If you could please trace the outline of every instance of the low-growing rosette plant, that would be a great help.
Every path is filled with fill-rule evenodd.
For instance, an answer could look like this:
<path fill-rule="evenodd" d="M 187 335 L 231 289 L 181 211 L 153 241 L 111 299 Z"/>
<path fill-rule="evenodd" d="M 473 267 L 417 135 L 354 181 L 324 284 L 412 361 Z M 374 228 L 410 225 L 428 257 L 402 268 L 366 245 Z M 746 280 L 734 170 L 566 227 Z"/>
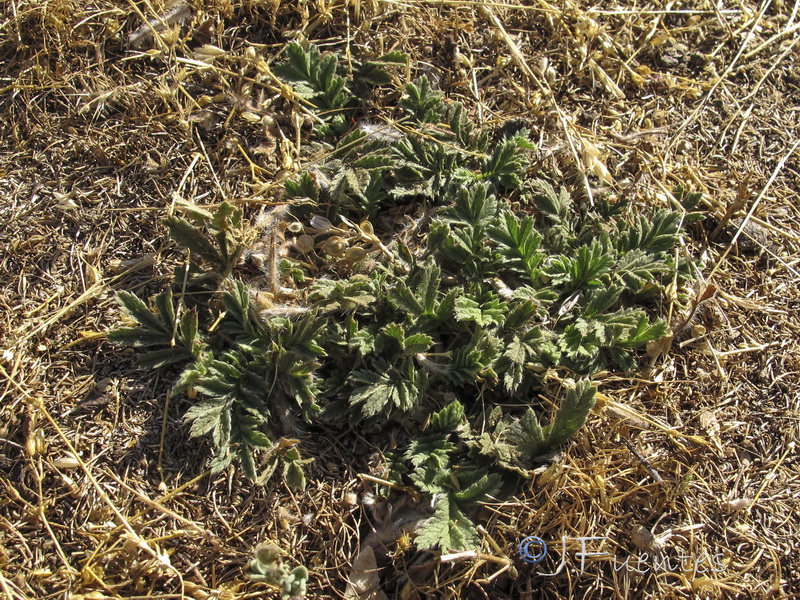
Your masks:
<path fill-rule="evenodd" d="M 308 167 L 286 182 L 281 205 L 262 216 L 259 227 L 246 226 L 241 209 L 225 201 L 213 212 L 191 204 L 178 205 L 178 215 L 165 220 L 173 239 L 187 251 L 187 261 L 176 270 L 174 284 L 148 304 L 127 291 L 118 296 L 133 323 L 110 332 L 111 340 L 141 349 L 138 362 L 145 367 L 182 366 L 173 391 L 188 393 L 193 403 L 185 416 L 193 436 L 210 436 L 216 451 L 211 464 L 217 473 L 236 460 L 250 479 L 264 481 L 280 467 L 289 485 L 300 490 L 305 484 L 300 437 L 318 424 L 372 431 L 389 424 L 403 432 L 397 447 L 382 451 L 391 478 L 430 497 L 433 514 L 417 530 L 417 546 L 457 550 L 480 546 L 471 515 L 483 500 L 512 493 L 548 455 L 583 426 L 596 400 L 592 376 L 602 370 L 635 371 L 637 349 L 668 334 L 666 322 L 652 316 L 666 286 L 689 275 L 689 265 L 677 262 L 675 246 L 699 196 L 678 190 L 674 209 L 635 210 L 623 202 L 577 200 L 562 184 L 544 174 L 529 178 L 532 143 L 524 127 L 495 131 L 473 124 L 460 103 L 447 103 L 424 76 L 408 84 L 395 112 L 382 121 L 362 119 L 372 86 L 393 86 L 393 70 L 408 59 L 399 53 L 355 62 L 349 75 L 333 54 L 294 42 L 286 48 L 286 61 L 272 70 L 286 81 L 319 123 L 307 141 Z"/>

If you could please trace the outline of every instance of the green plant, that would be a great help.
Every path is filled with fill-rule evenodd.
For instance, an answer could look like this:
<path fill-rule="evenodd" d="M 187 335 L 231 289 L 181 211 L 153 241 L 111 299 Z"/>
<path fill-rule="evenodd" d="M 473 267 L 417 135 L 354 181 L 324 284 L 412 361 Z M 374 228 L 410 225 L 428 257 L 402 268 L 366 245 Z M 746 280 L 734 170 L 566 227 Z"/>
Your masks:
<path fill-rule="evenodd" d="M 254 558 L 246 565 L 245 574 L 252 581 L 267 583 L 280 589 L 282 593 L 281 598 L 285 600 L 299 600 L 305 596 L 309 574 L 307 568 L 301 565 L 291 569 L 282 563 L 280 549 L 270 544 L 262 544 L 256 548 Z"/>
<path fill-rule="evenodd" d="M 600 201 L 593 207 L 576 202 L 563 186 L 527 176 L 529 151 L 534 148 L 525 130 L 500 136 L 471 123 L 460 104 L 447 105 L 424 77 L 407 85 L 394 122 L 364 124 L 345 133 L 344 110 L 357 108 L 357 96 L 349 90 L 366 84 L 348 79 L 333 56 L 293 42 L 287 50 L 288 62 L 278 69 L 314 107 L 323 122 L 309 142 L 309 150 L 329 156 L 286 183 L 287 220 L 295 222 L 293 249 L 273 274 L 298 297 L 290 306 L 264 306 L 263 277 L 246 280 L 235 271 L 250 242 L 241 225 L 241 212 L 224 203 L 212 214 L 193 206 L 179 207 L 188 217 L 167 220 L 173 238 L 190 251 L 188 264 L 177 271 L 174 291 L 156 297 L 154 312 L 129 293 L 119 299 L 138 325 L 111 332 L 111 339 L 134 346 L 158 347 L 139 356 L 145 366 L 187 362 L 174 388 L 200 397 L 186 415 L 193 436 L 210 434 L 217 451 L 211 467 L 219 472 L 237 455 L 248 477 L 264 480 L 282 459 L 291 484 L 302 486 L 302 461 L 295 445 L 275 438 L 295 433 L 318 419 L 357 427 L 392 420 L 403 427 L 402 449 L 384 454 L 396 480 L 412 485 L 432 499 L 433 515 L 422 525 L 416 540 L 421 547 L 466 548 L 479 544 L 471 513 L 487 497 L 513 492 L 519 480 L 584 424 L 593 406 L 596 389 L 589 379 L 601 369 L 635 370 L 635 349 L 666 335 L 667 325 L 644 310 L 661 296 L 662 284 L 686 276 L 686 265 L 676 263 L 673 252 L 685 213 L 700 197 L 676 191 L 685 208 L 636 215 L 626 204 Z M 388 84 L 390 66 L 404 61 L 397 56 L 369 63 L 373 76 L 366 83 Z M 260 475 L 253 453 L 265 450 L 272 461 Z M 557 407 L 544 426 L 541 397 Z"/>

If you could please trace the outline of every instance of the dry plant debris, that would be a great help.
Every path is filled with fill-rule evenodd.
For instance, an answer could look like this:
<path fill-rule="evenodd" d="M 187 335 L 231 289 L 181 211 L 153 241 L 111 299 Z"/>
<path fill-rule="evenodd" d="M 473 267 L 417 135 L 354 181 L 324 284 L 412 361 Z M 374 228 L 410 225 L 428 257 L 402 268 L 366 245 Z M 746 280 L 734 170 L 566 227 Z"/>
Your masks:
<path fill-rule="evenodd" d="M 0 591 L 9 598 L 248 598 L 274 592 L 245 578 L 243 569 L 260 543 L 270 543 L 309 570 L 308 597 L 342 597 L 362 546 L 397 507 L 382 505 L 365 442 L 320 435 L 303 441 L 304 456 L 311 457 L 308 492 L 295 496 L 282 486 L 254 487 L 233 476 L 212 478 L 202 471 L 207 451 L 180 422 L 181 400 L 166 398 L 167 382 L 132 369 L 132 356 L 106 342 L 102 333 L 118 319 L 114 291 L 125 289 L 146 297 L 160 290 L 178 260 L 161 223 L 181 197 L 212 208 L 227 199 L 254 215 L 272 204 L 283 182 L 300 168 L 298 150 L 312 114 L 271 75 L 271 66 L 288 39 L 306 39 L 342 53 L 402 51 L 452 100 L 462 101 L 480 121 L 499 125 L 520 118 L 537 136 L 541 169 L 562 174 L 576 194 L 629 196 L 656 207 L 666 205 L 676 184 L 704 191 L 706 222 L 693 228 L 693 245 L 706 261 L 690 312 L 669 315 L 677 331 L 670 347 L 653 347 L 639 378 L 598 377 L 605 395 L 587 429 L 513 501 L 488 505 L 481 552 L 444 556 L 412 552 L 402 523 L 389 532 L 397 543 L 387 556 L 375 552 L 383 591 L 390 598 L 540 598 L 601 597 L 684 598 L 788 597 L 800 588 L 796 519 L 800 489 L 798 454 L 800 260 L 800 165 L 798 4 L 770 1 L 735 4 L 654 2 L 624 6 L 576 2 L 484 3 L 435 1 L 305 2 L 92 2 L 7 0 L 0 18 L 0 237 L 2 241 L 0 486 Z M 527 535 L 543 538 L 552 552 L 539 566 L 525 563 L 516 548 Z M 694 557 L 675 570 L 647 561 Z M 559 576 L 541 577 L 558 569 L 563 543 L 568 561 Z M 590 551 L 581 574 L 581 536 Z M 394 99 L 376 99 L 376 111 Z"/>

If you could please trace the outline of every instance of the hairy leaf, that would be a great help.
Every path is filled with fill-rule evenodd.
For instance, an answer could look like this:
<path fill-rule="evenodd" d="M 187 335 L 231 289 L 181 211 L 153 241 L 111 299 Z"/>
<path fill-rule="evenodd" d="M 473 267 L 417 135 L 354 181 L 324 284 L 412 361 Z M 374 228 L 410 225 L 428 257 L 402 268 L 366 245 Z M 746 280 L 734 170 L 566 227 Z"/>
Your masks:
<path fill-rule="evenodd" d="M 545 439 L 547 447 L 554 447 L 564 442 L 582 427 L 595 403 L 596 388 L 586 380 L 579 380 L 574 387 L 569 388 L 551 424 L 545 428 Z"/>
<path fill-rule="evenodd" d="M 455 500 L 449 494 L 440 497 L 436 505 L 434 515 L 425 521 L 420 528 L 417 535 L 416 542 L 419 548 L 429 548 L 438 547 L 444 551 L 460 551 L 480 548 L 480 539 L 474 526 L 469 518 L 462 511 Z"/>
<path fill-rule="evenodd" d="M 423 76 L 415 81 L 408 84 L 406 88 L 406 95 L 400 100 L 400 106 L 410 113 L 415 119 L 421 123 L 438 123 L 442 116 L 444 109 L 441 93 L 433 91 L 427 77 Z"/>
<path fill-rule="evenodd" d="M 673 247 L 677 239 L 677 234 L 681 216 L 678 213 L 666 210 L 660 210 L 652 216 L 637 215 L 632 224 L 622 229 L 616 245 L 619 252 L 626 252 L 636 249 L 648 252 L 664 252 Z"/>
<path fill-rule="evenodd" d="M 481 167 L 482 177 L 490 180 L 498 187 L 513 189 L 519 189 L 522 185 L 522 177 L 528 165 L 521 152 L 522 148 L 519 142 L 519 138 L 504 138 L 494 149 L 490 157 L 486 159 Z"/>
<path fill-rule="evenodd" d="M 147 306 L 144 302 L 135 295 L 125 291 L 120 291 L 117 296 L 119 302 L 132 317 L 146 329 L 155 333 L 170 334 L 171 338 L 171 331 Z"/>
<path fill-rule="evenodd" d="M 165 219 L 165 223 L 169 229 L 171 236 L 175 242 L 193 252 L 208 261 L 220 267 L 225 265 L 225 261 L 219 252 L 206 237 L 202 229 L 193 225 L 181 217 L 173 216 Z"/>
<path fill-rule="evenodd" d="M 556 192 L 551 184 L 543 180 L 535 180 L 531 183 L 531 187 L 534 193 L 533 199 L 534 203 L 538 209 L 551 224 L 560 224 L 566 221 L 568 213 L 572 203 L 566 188 L 561 188 L 560 192 Z"/>
<path fill-rule="evenodd" d="M 498 298 L 493 298 L 481 304 L 467 296 L 461 296 L 455 299 L 455 316 L 458 321 L 464 321 L 473 322 L 480 326 L 485 327 L 502 324 L 505 308 L 504 304 Z"/>
<path fill-rule="evenodd" d="M 429 426 L 430 431 L 445 434 L 452 432 L 459 428 L 463 423 L 465 412 L 464 406 L 459 401 L 453 401 L 441 410 L 431 415 Z"/>

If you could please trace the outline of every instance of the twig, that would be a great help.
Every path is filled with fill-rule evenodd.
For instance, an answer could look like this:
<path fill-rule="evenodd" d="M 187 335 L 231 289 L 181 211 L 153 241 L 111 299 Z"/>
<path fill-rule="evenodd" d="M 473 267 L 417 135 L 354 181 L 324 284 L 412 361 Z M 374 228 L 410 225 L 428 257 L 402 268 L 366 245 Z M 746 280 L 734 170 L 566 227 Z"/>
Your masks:
<path fill-rule="evenodd" d="M 665 481 L 663 479 L 651 464 L 635 447 L 628 439 L 624 438 L 623 437 L 623 441 L 628 448 L 631 452 L 642 464 L 645 468 L 655 480 L 659 483 L 663 483 Z"/>

